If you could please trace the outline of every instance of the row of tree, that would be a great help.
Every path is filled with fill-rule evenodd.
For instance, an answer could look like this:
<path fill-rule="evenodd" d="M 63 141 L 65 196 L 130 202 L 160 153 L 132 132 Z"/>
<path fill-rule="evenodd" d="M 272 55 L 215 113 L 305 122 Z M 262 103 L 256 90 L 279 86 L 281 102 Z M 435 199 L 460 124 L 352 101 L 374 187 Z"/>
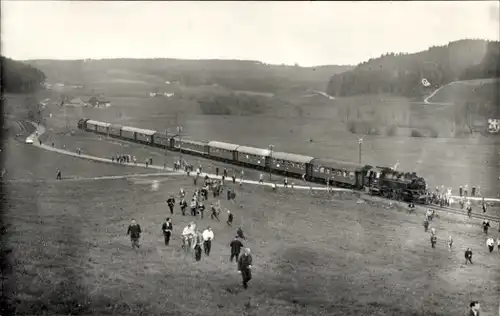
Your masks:
<path fill-rule="evenodd" d="M 432 47 L 426 51 L 413 54 L 397 54 L 391 53 L 385 54 L 378 58 L 369 60 L 360 64 L 352 70 L 332 76 L 327 86 L 328 94 L 334 96 L 349 96 L 367 94 L 379 94 L 383 93 L 409 97 L 420 97 L 429 93 L 438 87 L 457 80 L 462 80 L 499 77 L 500 71 L 499 63 L 500 53 L 500 42 L 496 42 L 481 40 L 460 40 L 444 46 Z M 423 83 L 424 78 L 429 84 Z"/>
<path fill-rule="evenodd" d="M 198 101 L 199 106 L 202 113 L 208 115 L 250 115 L 263 113 L 267 107 L 267 98 L 262 97 L 231 93 L 226 95 L 214 95 L 206 97 Z"/>
<path fill-rule="evenodd" d="M 353 66 L 336 66 L 304 67 L 280 65 L 270 65 L 256 61 L 234 60 L 198 60 L 158 59 L 113 59 L 91 60 L 36 60 L 27 62 L 40 69 L 52 79 L 61 82 L 67 82 L 73 84 L 82 84 L 108 78 L 139 78 L 154 84 L 164 84 L 165 81 L 176 82 L 186 86 L 217 85 L 236 90 L 245 90 L 274 93 L 280 90 L 296 88 L 306 89 L 311 88 L 321 90 L 332 75 L 351 69 Z"/>
<path fill-rule="evenodd" d="M 46 77 L 44 73 L 38 69 L 30 65 L 26 64 L 1 56 L 1 85 L 3 93 L 21 93 L 34 91 L 40 87 L 40 84 L 44 82 Z"/>

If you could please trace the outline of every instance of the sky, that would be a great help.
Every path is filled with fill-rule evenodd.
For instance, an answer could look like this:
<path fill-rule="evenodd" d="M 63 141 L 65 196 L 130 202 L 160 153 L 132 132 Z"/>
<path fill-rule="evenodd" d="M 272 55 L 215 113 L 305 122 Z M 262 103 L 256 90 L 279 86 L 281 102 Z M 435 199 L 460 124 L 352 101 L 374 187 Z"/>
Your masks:
<path fill-rule="evenodd" d="M 500 6 L 498 1 L 406 2 L 284 2 L 132 2 L 21 1 L 7 0 L 1 2 L 1 45 L 2 55 L 18 60 L 37 59 L 136 58 L 226 59 L 257 60 L 267 63 L 309 66 L 332 64 L 353 65 L 388 52 L 418 52 L 434 46 L 465 38 L 500 39 L 500 29 L 499 18 Z"/>

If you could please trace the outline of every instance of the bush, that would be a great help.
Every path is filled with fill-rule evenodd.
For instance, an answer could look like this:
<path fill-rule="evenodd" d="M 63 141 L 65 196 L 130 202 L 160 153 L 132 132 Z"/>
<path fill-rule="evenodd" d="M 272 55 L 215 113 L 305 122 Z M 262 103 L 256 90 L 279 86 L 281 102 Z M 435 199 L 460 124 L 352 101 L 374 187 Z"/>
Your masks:
<path fill-rule="evenodd" d="M 351 133 L 356 134 L 376 135 L 380 135 L 380 131 L 379 129 L 373 122 L 369 121 L 349 121 L 347 124 L 347 128 Z"/>
<path fill-rule="evenodd" d="M 430 137 L 433 138 L 437 138 L 439 137 L 439 133 L 435 127 L 430 127 L 429 129 L 430 133 Z"/>
<path fill-rule="evenodd" d="M 423 133 L 418 130 L 414 129 L 412 129 L 411 133 L 411 137 L 424 137 Z"/>
<path fill-rule="evenodd" d="M 398 132 L 398 127 L 394 125 L 392 125 L 388 127 L 386 131 L 386 135 L 389 136 L 397 136 Z"/>

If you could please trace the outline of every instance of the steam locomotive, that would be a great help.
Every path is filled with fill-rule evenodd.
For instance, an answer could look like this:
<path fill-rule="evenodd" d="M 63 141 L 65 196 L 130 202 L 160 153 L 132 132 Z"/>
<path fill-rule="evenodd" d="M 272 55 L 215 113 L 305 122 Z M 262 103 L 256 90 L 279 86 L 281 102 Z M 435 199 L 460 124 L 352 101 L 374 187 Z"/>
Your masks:
<path fill-rule="evenodd" d="M 417 176 L 416 172 L 410 173 L 401 172 L 385 167 L 375 167 L 353 163 L 301 155 L 216 141 L 207 142 L 183 139 L 177 135 L 169 135 L 152 130 L 144 129 L 113 124 L 83 118 L 78 121 L 78 129 L 146 145 L 199 156 L 232 164 L 271 172 L 297 178 L 303 178 L 307 181 L 317 183 L 363 191 L 391 199 L 419 203 L 426 203 L 426 190 L 427 186 L 424 178 Z"/>

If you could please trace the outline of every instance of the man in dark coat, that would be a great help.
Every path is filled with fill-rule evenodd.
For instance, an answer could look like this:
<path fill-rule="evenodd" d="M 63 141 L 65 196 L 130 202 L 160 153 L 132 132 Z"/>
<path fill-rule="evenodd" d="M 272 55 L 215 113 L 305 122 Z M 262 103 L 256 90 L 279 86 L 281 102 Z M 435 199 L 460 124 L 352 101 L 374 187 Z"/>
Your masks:
<path fill-rule="evenodd" d="M 173 213 L 175 203 L 175 199 L 173 195 L 172 195 L 167 199 L 167 203 L 171 213 L 172 215 Z"/>
<path fill-rule="evenodd" d="M 482 226 L 483 228 L 484 233 L 487 234 L 488 232 L 488 230 L 490 226 L 490 224 L 488 220 L 483 220 Z"/>
<path fill-rule="evenodd" d="M 132 247 L 133 248 L 137 247 L 138 249 L 140 246 L 139 242 L 140 236 L 140 235 L 142 232 L 140 225 L 136 223 L 136 222 L 133 218 L 131 221 L 131 224 L 128 226 L 127 235 L 130 235 Z"/>
<path fill-rule="evenodd" d="M 235 259 L 237 263 L 238 261 L 241 249 L 243 246 L 242 242 L 238 239 L 238 236 L 235 236 L 233 240 L 230 244 L 231 251 L 230 262 L 234 261 L 232 260 Z"/>
<path fill-rule="evenodd" d="M 58 170 L 57 169 L 56 180 L 62 180 L 61 172 L 62 171 Z"/>
<path fill-rule="evenodd" d="M 252 278 L 251 267 L 252 269 L 252 257 L 250 253 L 250 249 L 249 248 L 245 248 L 243 255 L 239 258 L 238 263 L 238 272 L 241 273 L 243 286 L 246 290 L 248 287 L 248 283 Z"/>
<path fill-rule="evenodd" d="M 185 216 L 185 212 L 187 207 L 187 203 L 183 197 L 180 202 L 180 206 L 182 215 Z"/>
<path fill-rule="evenodd" d="M 195 242 L 194 252 L 195 254 L 195 259 L 196 261 L 200 261 L 202 256 L 203 244 L 203 239 L 202 235 L 199 230 L 196 231 Z"/>
<path fill-rule="evenodd" d="M 233 215 L 228 209 L 228 217 L 227 224 L 228 226 L 232 226 L 233 219 Z"/>
<path fill-rule="evenodd" d="M 471 258 L 472 260 L 472 252 L 470 248 L 466 248 L 468 249 L 465 252 L 465 257 L 466 261 L 465 263 L 466 265 L 469 261 L 470 264 L 473 264 Z"/>
<path fill-rule="evenodd" d="M 478 301 L 472 301 L 469 306 L 470 306 L 467 316 L 480 316 L 480 305 Z"/>
<path fill-rule="evenodd" d="M 165 222 L 164 222 L 162 226 L 162 230 L 164 237 L 165 245 L 169 245 L 169 243 L 171 236 L 173 228 L 173 226 L 170 218 L 167 218 Z"/>
<path fill-rule="evenodd" d="M 237 236 L 240 238 L 244 240 L 246 240 L 246 238 L 243 231 L 241 227 L 239 227 L 237 231 Z"/>
<path fill-rule="evenodd" d="M 219 221 L 220 221 L 219 215 L 219 211 L 218 210 L 213 204 L 212 202 L 211 207 L 211 219 L 215 219 Z"/>

